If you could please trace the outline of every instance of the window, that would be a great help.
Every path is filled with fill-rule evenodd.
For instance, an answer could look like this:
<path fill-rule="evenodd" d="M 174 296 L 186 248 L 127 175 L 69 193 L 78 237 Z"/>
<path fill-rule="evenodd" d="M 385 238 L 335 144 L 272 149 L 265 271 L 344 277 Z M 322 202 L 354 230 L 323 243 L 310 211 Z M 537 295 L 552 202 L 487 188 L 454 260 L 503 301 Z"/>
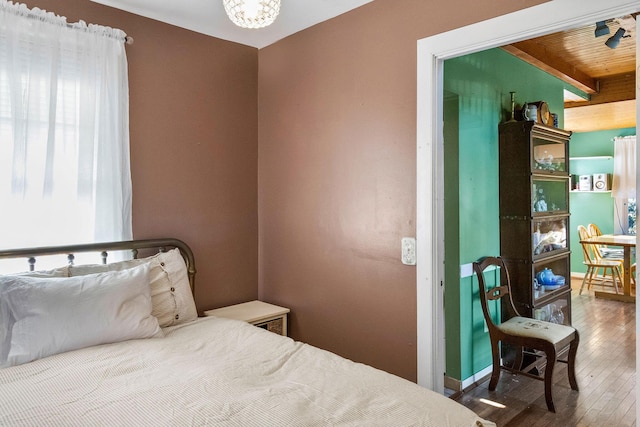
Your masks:
<path fill-rule="evenodd" d="M 629 199 L 628 201 L 627 210 L 628 214 L 627 218 L 628 232 L 629 234 L 636 235 L 636 199 Z"/>
<path fill-rule="evenodd" d="M 65 18 L 38 10 L 29 11 L 4 1 L 0 7 L 0 109 L 0 247 L 7 248 L 128 239 L 132 238 L 131 225 L 131 183 L 129 161 L 127 62 L 124 47 L 124 33 L 119 30 L 81 23 L 67 25 Z"/>
<path fill-rule="evenodd" d="M 631 198 L 627 199 L 621 198 L 616 198 L 614 201 L 614 234 L 625 234 L 636 235 L 636 198 Z"/>

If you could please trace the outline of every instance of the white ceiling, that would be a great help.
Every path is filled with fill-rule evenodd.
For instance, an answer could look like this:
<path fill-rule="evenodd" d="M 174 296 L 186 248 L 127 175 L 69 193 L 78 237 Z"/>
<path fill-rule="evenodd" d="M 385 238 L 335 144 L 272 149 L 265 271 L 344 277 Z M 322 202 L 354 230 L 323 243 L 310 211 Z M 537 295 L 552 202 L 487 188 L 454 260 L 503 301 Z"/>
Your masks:
<path fill-rule="evenodd" d="M 204 34 L 258 48 L 264 47 L 297 32 L 366 4 L 373 0 L 282 0 L 280 12 L 276 20 L 271 26 L 260 29 L 245 29 L 235 26 L 227 17 L 221 0 L 90 0 L 95 2 Z M 129 34 L 135 39 L 136 33 Z"/>

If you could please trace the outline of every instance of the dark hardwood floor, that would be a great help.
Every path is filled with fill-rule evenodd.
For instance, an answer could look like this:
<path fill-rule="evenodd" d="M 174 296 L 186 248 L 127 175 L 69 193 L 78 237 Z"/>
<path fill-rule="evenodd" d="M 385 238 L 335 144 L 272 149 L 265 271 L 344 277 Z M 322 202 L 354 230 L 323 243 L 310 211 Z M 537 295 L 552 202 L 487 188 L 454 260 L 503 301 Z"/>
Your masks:
<path fill-rule="evenodd" d="M 484 418 L 496 422 L 499 427 L 532 426 L 548 427 L 595 426 L 636 426 L 636 386 L 635 351 L 636 345 L 635 304 L 598 299 L 593 296 L 593 291 L 579 295 L 576 288 L 572 294 L 573 325 L 581 332 L 576 365 L 576 374 L 580 391 L 572 391 L 569 387 L 566 364 L 556 364 L 554 375 L 554 401 L 556 408 L 556 414 L 547 411 L 544 397 L 543 382 L 521 376 L 515 376 L 503 370 L 497 389 L 491 393 L 488 389 L 488 379 L 452 398 L 471 409 Z M 574 279 L 574 283 L 580 284 L 580 280 Z"/>

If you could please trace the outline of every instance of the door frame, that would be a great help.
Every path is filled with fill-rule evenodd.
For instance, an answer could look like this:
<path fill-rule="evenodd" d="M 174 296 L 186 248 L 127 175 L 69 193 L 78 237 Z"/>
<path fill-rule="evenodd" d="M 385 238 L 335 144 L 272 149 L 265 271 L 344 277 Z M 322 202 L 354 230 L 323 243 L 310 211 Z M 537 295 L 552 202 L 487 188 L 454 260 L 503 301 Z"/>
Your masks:
<path fill-rule="evenodd" d="M 444 221 L 443 114 L 443 69 L 445 60 L 485 50 L 571 28 L 593 24 L 604 19 L 626 15 L 640 10 L 639 0 L 554 0 L 485 21 L 422 39 L 417 42 L 417 188 L 416 211 L 417 267 L 416 271 L 417 311 L 417 384 L 444 393 L 445 352 L 444 319 Z M 636 36 L 636 53 L 640 44 L 640 37 Z M 636 100 L 640 91 L 636 83 Z M 638 104 L 636 104 L 636 118 L 638 123 Z M 640 62 L 636 54 L 636 69 Z M 636 32 L 640 26 L 636 21 Z"/>

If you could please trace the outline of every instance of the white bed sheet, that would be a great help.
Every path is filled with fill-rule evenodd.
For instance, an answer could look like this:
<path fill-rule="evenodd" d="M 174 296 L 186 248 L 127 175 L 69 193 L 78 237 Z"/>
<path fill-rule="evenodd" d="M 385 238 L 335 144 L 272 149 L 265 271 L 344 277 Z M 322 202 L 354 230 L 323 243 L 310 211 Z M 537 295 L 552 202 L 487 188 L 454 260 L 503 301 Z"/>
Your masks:
<path fill-rule="evenodd" d="M 454 401 L 398 377 L 319 349 L 235 320 L 209 317 L 187 324 L 165 329 L 165 337 L 130 341 L 87 348 L 49 357 L 27 364 L 0 370 L 0 425 L 123 426 L 240 426 L 244 427 L 297 426 L 463 426 L 467 427 L 495 426 Z"/>

